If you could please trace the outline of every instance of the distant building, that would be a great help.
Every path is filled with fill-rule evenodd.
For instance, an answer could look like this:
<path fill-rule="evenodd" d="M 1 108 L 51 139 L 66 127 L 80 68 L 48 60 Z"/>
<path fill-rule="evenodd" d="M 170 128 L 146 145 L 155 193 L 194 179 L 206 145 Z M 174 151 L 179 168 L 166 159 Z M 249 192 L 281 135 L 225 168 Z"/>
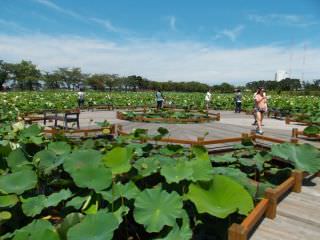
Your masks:
<path fill-rule="evenodd" d="M 283 70 L 278 70 L 275 75 L 275 79 L 276 81 L 280 81 L 282 80 L 290 77 L 288 72 Z"/>

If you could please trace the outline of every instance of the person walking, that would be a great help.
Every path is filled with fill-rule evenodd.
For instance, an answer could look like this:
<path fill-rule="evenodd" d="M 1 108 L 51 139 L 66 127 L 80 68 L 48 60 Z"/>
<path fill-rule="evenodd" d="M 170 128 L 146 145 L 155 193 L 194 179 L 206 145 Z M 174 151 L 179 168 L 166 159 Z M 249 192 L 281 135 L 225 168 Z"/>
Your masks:
<path fill-rule="evenodd" d="M 262 125 L 264 114 L 267 110 L 267 98 L 265 94 L 265 92 L 263 88 L 258 88 L 257 92 L 255 96 L 255 111 L 256 115 L 257 125 L 256 133 L 263 135 L 262 126 Z"/>
<path fill-rule="evenodd" d="M 160 90 L 159 89 L 156 93 L 157 110 L 161 109 L 162 108 L 163 108 L 164 97 L 163 96 Z"/>
<path fill-rule="evenodd" d="M 242 101 L 242 96 L 241 91 L 242 90 L 238 89 L 235 94 L 234 100 L 235 104 L 235 113 L 241 113 Z"/>
<path fill-rule="evenodd" d="M 211 89 L 209 89 L 206 94 L 205 97 L 205 101 L 207 112 L 209 110 L 210 104 L 212 97 Z"/>
<path fill-rule="evenodd" d="M 78 94 L 77 92 L 78 98 L 78 107 L 80 108 L 84 106 L 85 98 L 85 94 L 83 89 L 81 88 L 80 87 Z"/>

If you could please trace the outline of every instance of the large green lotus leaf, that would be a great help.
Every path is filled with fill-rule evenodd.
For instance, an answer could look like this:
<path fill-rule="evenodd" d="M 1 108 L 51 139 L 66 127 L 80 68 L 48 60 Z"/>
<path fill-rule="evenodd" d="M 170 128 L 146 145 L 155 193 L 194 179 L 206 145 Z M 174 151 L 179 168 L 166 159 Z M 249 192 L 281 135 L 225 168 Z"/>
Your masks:
<path fill-rule="evenodd" d="M 169 183 L 173 183 L 173 182 L 177 183 L 183 180 L 191 179 L 192 177 L 193 171 L 192 166 L 185 161 L 177 161 L 176 165 L 175 166 L 167 165 L 163 166 L 160 171 L 161 175 L 165 177 L 166 181 Z"/>
<path fill-rule="evenodd" d="M 27 216 L 33 217 L 41 213 L 41 212 L 46 206 L 45 201 L 46 203 L 46 197 L 43 195 L 39 195 L 37 196 L 28 198 L 24 200 L 23 199 L 22 207 L 23 213 Z"/>
<path fill-rule="evenodd" d="M 193 181 L 207 181 L 211 180 L 212 176 L 212 167 L 211 163 L 209 159 L 205 160 L 201 159 L 194 159 L 186 163 L 192 168 L 193 172 L 190 178 Z"/>
<path fill-rule="evenodd" d="M 183 212 L 182 208 L 183 204 L 181 197 L 175 192 L 169 193 L 159 187 L 152 189 L 147 189 L 141 192 L 136 198 L 134 205 L 134 217 L 135 221 L 145 226 L 147 232 L 159 232 L 165 225 L 170 226 L 175 226 L 177 218 L 181 218 Z"/>
<path fill-rule="evenodd" d="M 20 167 L 30 163 L 25 156 L 23 152 L 20 148 L 18 148 L 10 153 L 7 159 L 7 163 L 10 168 L 12 171 L 16 171 L 19 170 Z"/>
<path fill-rule="evenodd" d="M 94 189 L 95 191 L 99 191 L 105 189 L 109 187 L 112 181 L 112 175 L 110 169 L 107 169 L 102 163 L 101 159 L 101 155 L 99 151 L 88 149 L 90 150 L 79 150 L 74 152 L 64 160 L 64 168 L 72 177 L 76 185 L 79 187 Z"/>
<path fill-rule="evenodd" d="M 70 153 L 71 149 L 71 146 L 65 142 L 50 142 L 48 146 L 48 150 L 54 151 L 53 152 L 57 155 L 61 155 L 65 154 Z"/>
<path fill-rule="evenodd" d="M 80 149 L 82 150 L 77 150 L 75 151 L 66 158 L 64 163 L 64 167 L 68 169 L 75 167 L 79 169 L 80 169 L 85 166 L 91 165 L 92 166 L 98 166 L 102 165 L 102 156 L 100 152 L 96 150 L 90 149 Z"/>
<path fill-rule="evenodd" d="M 81 221 L 84 217 L 84 215 L 80 213 L 69 213 L 63 220 L 63 222 L 58 225 L 57 226 L 56 228 L 59 234 L 61 240 L 67 240 L 67 233 L 70 228 L 77 224 L 81 222 Z"/>
<path fill-rule="evenodd" d="M 45 220 L 35 220 L 28 225 L 20 229 L 15 232 L 15 235 L 12 240 L 60 240 L 59 235 L 51 224 L 51 223 Z"/>
<path fill-rule="evenodd" d="M 320 151 L 315 147 L 309 144 L 304 144 L 298 145 L 290 143 L 282 143 L 284 144 L 280 144 L 272 145 L 271 154 L 274 156 L 276 156 L 289 161 L 293 164 L 296 169 L 300 170 L 305 171 L 312 174 L 318 172 L 320 169 Z"/>
<path fill-rule="evenodd" d="M 84 167 L 74 171 L 69 172 L 71 175 L 75 183 L 78 187 L 94 189 L 96 191 L 100 191 L 105 189 L 109 187 L 112 181 L 112 175 L 111 171 L 103 166 L 99 167 L 89 165 L 88 167 Z"/>
<path fill-rule="evenodd" d="M 225 154 L 221 156 L 220 155 L 216 156 L 211 156 L 210 159 L 212 162 L 219 163 L 233 163 L 238 161 L 239 160 L 231 155 L 233 154 Z"/>
<path fill-rule="evenodd" d="M 40 170 L 46 175 L 49 174 L 60 165 L 63 163 L 63 158 L 61 158 L 57 157 L 55 153 L 53 151 L 49 150 L 44 150 L 37 152 L 34 157 L 34 162 L 38 162 Z"/>
<path fill-rule="evenodd" d="M 67 239 L 70 240 L 110 240 L 113 238 L 113 234 L 114 230 L 118 227 L 119 223 L 116 217 L 111 213 L 107 213 L 104 211 L 100 211 L 96 213 L 98 214 L 88 215 L 79 223 L 70 228 L 67 234 Z"/>
<path fill-rule="evenodd" d="M 146 158 L 141 158 L 134 163 L 134 169 L 135 167 L 138 171 L 138 174 L 144 177 L 151 175 L 157 172 L 160 166 L 160 162 L 157 159 L 150 157 Z"/>
<path fill-rule="evenodd" d="M 182 215 L 182 226 L 180 227 L 179 228 L 178 224 L 175 224 L 172 229 L 166 237 L 159 239 L 155 239 L 158 240 L 187 240 L 192 239 L 192 231 L 190 228 L 189 217 L 185 211 L 184 211 Z"/>
<path fill-rule="evenodd" d="M 0 196 L 0 208 L 7 207 L 11 207 L 17 205 L 15 204 L 19 202 L 19 201 L 18 197 L 16 195 L 12 194 L 13 195 L 8 195 Z"/>
<path fill-rule="evenodd" d="M 115 147 L 105 155 L 103 159 L 104 163 L 107 167 L 110 167 L 113 175 L 120 174 L 128 172 L 131 168 L 131 166 L 130 161 L 133 155 L 133 151 L 132 148 L 124 147 Z"/>
<path fill-rule="evenodd" d="M 50 195 L 47 197 L 43 195 L 38 195 L 38 196 L 25 199 L 22 204 L 22 209 L 25 215 L 33 217 L 41 213 L 41 211 L 45 208 L 51 207 L 53 206 L 57 206 L 61 201 L 66 200 L 71 197 L 72 193 L 68 190 L 62 189 L 60 192 L 54 193 Z"/>
<path fill-rule="evenodd" d="M 103 198 L 111 203 L 111 202 L 115 201 L 121 197 L 123 197 L 129 200 L 134 199 L 140 192 L 140 191 L 135 184 L 131 181 L 129 183 L 123 184 L 119 182 L 113 185 L 111 190 L 107 192 L 104 191 L 100 192 Z"/>
<path fill-rule="evenodd" d="M 185 196 L 194 203 L 199 213 L 208 213 L 219 218 L 226 218 L 228 215 L 237 211 L 241 214 L 246 215 L 252 210 L 254 206 L 252 198 L 248 192 L 241 185 L 230 178 L 225 176 L 219 175 L 214 175 L 212 180 L 208 187 L 209 188 L 204 188 L 198 184 L 191 184 L 189 187 L 189 191 Z"/>
<path fill-rule="evenodd" d="M 209 160 L 209 157 L 207 149 L 203 146 L 193 146 L 191 149 L 192 153 L 194 154 L 197 159 L 205 160 Z"/>
<path fill-rule="evenodd" d="M 35 187 L 37 183 L 37 177 L 34 171 L 26 169 L 25 169 L 20 170 L 20 171 L 5 175 L 0 176 L 0 192 L 9 193 L 22 194 L 24 191 L 29 190 Z"/>
<path fill-rule="evenodd" d="M 212 169 L 212 174 L 217 174 L 227 176 L 231 178 L 242 185 L 249 191 L 252 196 L 255 196 L 256 192 L 254 188 L 253 190 L 252 180 L 248 178 L 246 174 L 239 169 L 238 168 L 226 167 L 216 167 Z"/>

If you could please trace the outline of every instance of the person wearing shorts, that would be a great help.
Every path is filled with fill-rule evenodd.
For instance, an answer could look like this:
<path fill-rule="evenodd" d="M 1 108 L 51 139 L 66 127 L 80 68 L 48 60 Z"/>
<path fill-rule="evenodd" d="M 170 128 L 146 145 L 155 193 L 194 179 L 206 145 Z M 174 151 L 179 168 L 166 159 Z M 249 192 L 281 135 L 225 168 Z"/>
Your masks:
<path fill-rule="evenodd" d="M 264 92 L 264 89 L 262 88 L 258 88 L 258 90 L 255 96 L 255 111 L 257 123 L 257 127 L 256 132 L 257 133 L 262 135 L 263 133 L 262 129 L 262 125 L 264 114 L 267 110 L 267 98 Z"/>

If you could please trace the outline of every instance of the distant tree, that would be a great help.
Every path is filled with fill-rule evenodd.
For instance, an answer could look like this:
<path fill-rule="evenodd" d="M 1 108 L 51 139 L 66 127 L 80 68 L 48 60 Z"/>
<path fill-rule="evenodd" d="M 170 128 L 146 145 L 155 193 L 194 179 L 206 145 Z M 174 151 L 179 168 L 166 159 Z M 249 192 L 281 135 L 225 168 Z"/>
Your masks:
<path fill-rule="evenodd" d="M 39 69 L 37 69 L 36 65 L 32 64 L 32 62 L 23 60 L 21 62 L 17 64 L 13 64 L 12 69 L 13 76 L 12 76 L 14 81 L 15 81 L 19 89 L 26 90 L 35 90 L 33 89 L 39 86 L 39 79 L 41 78 L 41 74 Z"/>
<path fill-rule="evenodd" d="M 92 89 L 97 90 L 105 90 L 105 80 L 103 75 L 101 74 L 94 74 L 90 76 L 86 79 L 86 84 L 90 86 Z"/>
<path fill-rule="evenodd" d="M 5 84 L 10 78 L 10 73 L 12 70 L 12 64 L 7 63 L 2 60 L 0 60 L 0 91 L 3 90 L 3 84 Z"/>
<path fill-rule="evenodd" d="M 51 89 L 59 89 L 63 83 L 61 78 L 59 74 L 60 73 L 55 72 L 51 73 L 47 72 L 45 72 L 42 77 L 42 78 L 45 83 L 46 88 Z"/>

